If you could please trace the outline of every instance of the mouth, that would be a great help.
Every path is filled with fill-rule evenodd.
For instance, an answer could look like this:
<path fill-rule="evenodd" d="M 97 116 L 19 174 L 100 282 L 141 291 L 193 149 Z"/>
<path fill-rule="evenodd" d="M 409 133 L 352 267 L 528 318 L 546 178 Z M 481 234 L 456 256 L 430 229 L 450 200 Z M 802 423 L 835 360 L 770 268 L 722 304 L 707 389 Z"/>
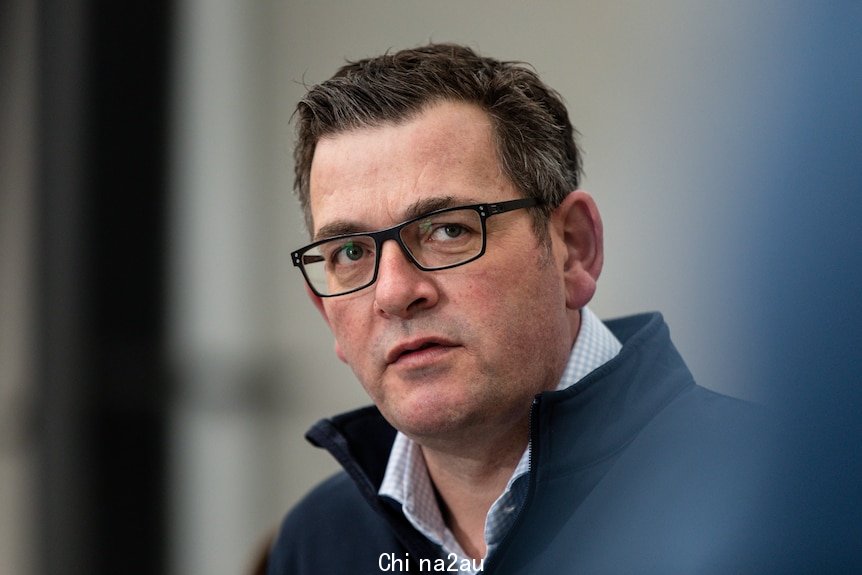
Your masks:
<path fill-rule="evenodd" d="M 458 345 L 446 340 L 432 337 L 433 338 L 424 338 L 402 343 L 394 347 L 387 353 L 385 358 L 387 365 L 398 363 L 410 359 L 435 356 L 439 353 L 447 350 Z"/>

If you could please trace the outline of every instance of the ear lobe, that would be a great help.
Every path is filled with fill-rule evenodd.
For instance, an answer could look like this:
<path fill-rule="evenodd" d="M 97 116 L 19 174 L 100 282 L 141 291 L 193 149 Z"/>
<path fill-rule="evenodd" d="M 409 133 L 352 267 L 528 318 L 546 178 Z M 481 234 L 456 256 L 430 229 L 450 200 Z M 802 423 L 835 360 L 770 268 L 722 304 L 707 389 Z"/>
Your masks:
<path fill-rule="evenodd" d="M 332 327 L 327 312 L 323 303 L 323 299 L 314 293 L 306 283 L 306 293 L 325 321 L 332 331 Z M 341 348 L 336 338 L 334 344 L 334 350 L 337 356 L 342 362 L 347 363 L 346 357 L 341 349 Z"/>
<path fill-rule="evenodd" d="M 552 215 L 555 228 L 561 237 L 564 249 L 563 258 L 563 276 L 566 292 L 566 304 L 569 309 L 579 309 L 588 303 L 595 293 L 597 280 L 601 272 L 603 264 L 603 228 L 599 212 L 594 200 L 588 193 L 582 190 L 575 190 L 569 194 Z"/>

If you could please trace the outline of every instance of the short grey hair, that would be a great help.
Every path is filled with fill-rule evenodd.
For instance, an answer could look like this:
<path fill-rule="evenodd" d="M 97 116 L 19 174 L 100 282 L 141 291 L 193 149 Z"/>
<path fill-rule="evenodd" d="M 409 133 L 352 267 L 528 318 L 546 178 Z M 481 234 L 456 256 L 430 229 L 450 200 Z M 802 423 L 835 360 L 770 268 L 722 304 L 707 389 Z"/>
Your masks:
<path fill-rule="evenodd" d="M 543 205 L 533 210 L 537 233 L 544 238 L 548 215 L 572 191 L 577 189 L 582 173 L 582 158 L 575 139 L 576 134 L 560 95 L 541 81 L 533 69 L 521 62 L 502 61 L 480 56 L 468 47 L 452 44 L 432 44 L 423 46 L 347 63 L 330 79 L 309 89 L 296 108 L 297 130 L 294 189 L 299 198 L 309 232 L 314 231 L 310 206 L 310 173 L 316 146 L 321 138 L 359 128 L 406 121 L 414 117 L 431 104 L 444 101 L 473 103 L 483 110 L 491 117 L 499 160 L 504 172 L 524 196 L 540 199 Z"/>

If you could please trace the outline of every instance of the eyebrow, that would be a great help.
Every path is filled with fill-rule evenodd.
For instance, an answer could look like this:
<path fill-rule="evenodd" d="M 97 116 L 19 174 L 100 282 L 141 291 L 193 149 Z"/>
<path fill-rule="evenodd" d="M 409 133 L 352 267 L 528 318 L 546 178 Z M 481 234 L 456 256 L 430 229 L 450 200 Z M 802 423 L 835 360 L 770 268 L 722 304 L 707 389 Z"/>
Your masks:
<path fill-rule="evenodd" d="M 447 196 L 437 196 L 418 200 L 405 209 L 399 222 L 409 221 L 431 212 L 446 208 L 480 203 L 471 198 Z M 351 220 L 338 220 L 324 225 L 315 233 L 314 241 L 350 234 L 377 231 L 371 229 L 367 226 Z"/>

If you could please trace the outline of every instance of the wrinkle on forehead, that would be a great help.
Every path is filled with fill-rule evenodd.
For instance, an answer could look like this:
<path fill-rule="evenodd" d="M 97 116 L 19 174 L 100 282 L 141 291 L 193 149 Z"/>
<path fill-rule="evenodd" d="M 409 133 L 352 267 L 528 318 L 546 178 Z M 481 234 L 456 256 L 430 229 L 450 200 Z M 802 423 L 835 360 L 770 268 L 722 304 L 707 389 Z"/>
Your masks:
<path fill-rule="evenodd" d="M 491 193 L 497 194 L 505 187 L 513 187 L 504 174 L 497 155 L 492 122 L 488 114 L 473 104 L 443 102 L 431 106 L 409 121 L 353 130 L 322 138 L 318 144 L 311 170 L 311 207 L 316 228 L 328 227 L 332 221 L 360 221 L 366 229 L 387 227 L 409 218 L 408 208 L 423 197 L 483 197 Z"/>

